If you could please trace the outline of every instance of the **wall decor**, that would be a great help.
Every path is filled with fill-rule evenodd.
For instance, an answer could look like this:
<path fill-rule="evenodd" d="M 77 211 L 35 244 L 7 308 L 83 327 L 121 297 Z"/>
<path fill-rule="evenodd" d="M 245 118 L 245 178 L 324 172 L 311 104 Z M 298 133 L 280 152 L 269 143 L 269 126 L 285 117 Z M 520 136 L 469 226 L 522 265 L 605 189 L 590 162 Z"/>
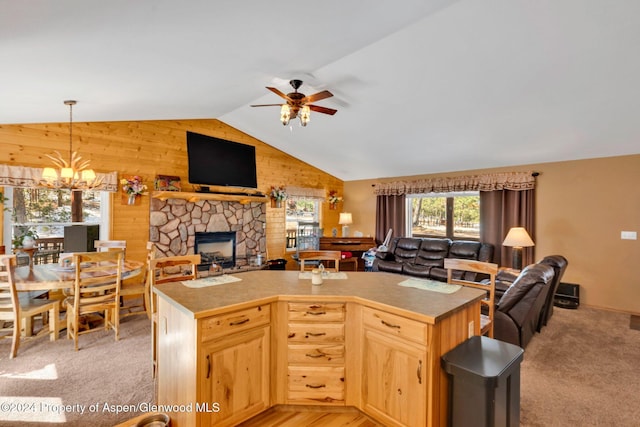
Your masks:
<path fill-rule="evenodd" d="M 181 191 L 181 181 L 179 176 L 157 175 L 154 182 L 154 189 L 158 191 Z"/>

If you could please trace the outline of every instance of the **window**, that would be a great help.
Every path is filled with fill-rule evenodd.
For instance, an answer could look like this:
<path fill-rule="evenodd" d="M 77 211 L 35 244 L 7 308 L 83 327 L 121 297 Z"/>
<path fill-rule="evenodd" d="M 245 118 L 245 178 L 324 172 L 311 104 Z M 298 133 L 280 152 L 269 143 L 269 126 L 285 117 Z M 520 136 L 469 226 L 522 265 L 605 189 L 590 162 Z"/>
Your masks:
<path fill-rule="evenodd" d="M 82 191 L 82 222 L 72 222 L 72 210 L 71 194 L 70 190 L 55 190 L 39 188 L 17 188 L 5 187 L 5 194 L 9 199 L 9 205 L 12 211 L 5 213 L 4 230 L 4 242 L 7 247 L 13 247 L 22 235 L 27 234 L 41 238 L 64 238 L 64 226 L 80 224 L 100 224 L 101 235 L 108 236 L 108 229 L 109 193 L 102 191 Z"/>
<path fill-rule="evenodd" d="M 420 237 L 447 237 L 453 239 L 480 240 L 480 201 L 479 192 L 462 192 L 460 193 L 435 193 L 411 195 L 407 196 L 407 221 L 411 236 Z"/>
<path fill-rule="evenodd" d="M 295 250 L 297 246 L 298 231 L 301 228 L 305 229 L 305 223 L 309 229 L 314 227 L 310 224 L 320 225 L 320 199 L 292 197 L 286 200 L 286 250 Z"/>

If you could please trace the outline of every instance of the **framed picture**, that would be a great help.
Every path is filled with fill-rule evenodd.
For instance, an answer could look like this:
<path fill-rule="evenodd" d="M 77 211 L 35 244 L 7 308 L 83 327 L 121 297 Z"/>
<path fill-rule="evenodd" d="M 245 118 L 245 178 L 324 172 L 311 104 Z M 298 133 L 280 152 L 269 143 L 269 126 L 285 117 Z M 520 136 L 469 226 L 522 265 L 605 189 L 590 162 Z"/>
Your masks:
<path fill-rule="evenodd" d="M 181 191 L 181 184 L 180 177 L 175 176 L 157 175 L 154 184 L 155 190 L 160 191 Z"/>

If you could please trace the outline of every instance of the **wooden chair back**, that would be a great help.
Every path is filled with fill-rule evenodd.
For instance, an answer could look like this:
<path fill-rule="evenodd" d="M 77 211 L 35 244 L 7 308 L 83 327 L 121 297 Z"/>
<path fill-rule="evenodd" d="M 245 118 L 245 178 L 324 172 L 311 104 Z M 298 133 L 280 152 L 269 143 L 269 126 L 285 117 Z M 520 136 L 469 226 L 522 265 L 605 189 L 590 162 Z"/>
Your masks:
<path fill-rule="evenodd" d="M 5 337 L 12 337 L 12 344 L 10 352 L 10 358 L 16 358 L 22 335 L 26 338 L 36 338 L 48 333 L 52 342 L 57 339 L 59 328 L 59 300 L 54 300 L 25 298 L 22 302 L 18 296 L 15 281 L 16 255 L 0 255 L 0 332 L 12 332 Z M 42 328 L 39 333 L 33 336 L 33 319 L 36 315 L 42 318 Z M 47 330 L 47 321 L 49 326 Z"/>
<path fill-rule="evenodd" d="M 113 250 L 117 250 L 119 249 L 126 250 L 127 243 L 126 240 L 95 240 L 94 245 L 95 249 L 99 252 L 103 252 Z"/>
<path fill-rule="evenodd" d="M 104 313 L 104 329 L 114 329 L 116 342 L 119 338 L 119 315 L 120 293 L 124 260 L 124 250 L 118 249 L 105 252 L 92 252 L 74 253 L 73 258 L 75 269 L 74 294 L 66 299 L 67 307 L 67 331 L 69 338 L 73 338 L 76 351 L 78 350 L 78 336 L 84 333 L 96 331 L 93 329 L 80 330 L 80 316 L 89 313 Z"/>
<path fill-rule="evenodd" d="M 341 251 L 321 250 L 306 250 L 299 252 L 298 259 L 300 263 L 300 271 L 307 271 L 312 269 L 314 265 L 310 265 L 309 262 L 314 261 L 322 262 L 323 261 L 333 261 L 333 271 L 338 272 L 339 270 L 339 265 L 341 258 Z M 330 270 L 326 265 L 325 264 L 325 269 Z"/>
<path fill-rule="evenodd" d="M 16 262 L 16 255 L 2 255 L 0 258 L 0 332 L 4 333 L 11 332 L 12 342 L 12 346 L 10 356 L 12 358 L 16 356 L 19 344 L 20 334 L 20 328 L 15 326 L 19 324 L 19 302 L 16 289 L 13 280 L 13 276 L 11 272 L 11 267 L 15 268 Z"/>
<path fill-rule="evenodd" d="M 149 319 L 151 318 L 151 301 L 150 266 L 151 260 L 155 259 L 155 254 L 156 248 L 154 243 L 149 241 L 146 245 L 147 252 L 146 261 L 143 266 L 139 275 L 129 280 L 125 279 L 122 284 L 120 295 L 124 298 L 131 297 L 140 297 L 136 300 L 140 301 L 141 297 L 141 304 L 129 304 L 128 301 L 122 301 L 121 308 L 121 317 L 126 317 L 131 315 L 146 314 Z M 133 310 L 138 308 L 142 310 Z"/>
<path fill-rule="evenodd" d="M 451 284 L 457 284 L 487 291 L 488 297 L 480 302 L 487 307 L 485 310 L 486 314 L 481 314 L 480 325 L 481 335 L 488 334 L 489 337 L 493 338 L 494 321 L 495 291 L 495 279 L 498 269 L 497 264 L 472 260 L 444 258 L 444 268 L 447 269 L 447 282 Z M 484 283 L 454 278 L 453 275 L 454 270 L 476 273 L 476 277 L 485 275 L 489 277 L 489 283 Z"/>

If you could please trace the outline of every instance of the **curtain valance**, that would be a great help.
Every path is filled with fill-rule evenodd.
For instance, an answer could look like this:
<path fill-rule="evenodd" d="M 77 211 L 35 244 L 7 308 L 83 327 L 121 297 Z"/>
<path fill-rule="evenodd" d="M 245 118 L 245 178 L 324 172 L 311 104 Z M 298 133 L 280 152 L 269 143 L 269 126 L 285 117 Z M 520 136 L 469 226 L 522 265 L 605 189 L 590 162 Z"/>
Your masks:
<path fill-rule="evenodd" d="M 34 168 L 19 166 L 15 166 L 0 164 L 0 186 L 8 186 L 34 188 L 48 188 L 43 184 L 44 180 L 42 177 L 43 168 Z M 94 190 L 115 192 L 119 190 L 117 172 L 109 173 L 96 173 L 97 179 L 102 179 L 101 184 Z"/>
<path fill-rule="evenodd" d="M 285 190 L 289 198 L 312 199 L 325 199 L 325 190 L 323 189 L 308 188 L 304 187 L 290 186 L 286 186 Z"/>
<path fill-rule="evenodd" d="M 535 178 L 530 170 L 529 172 L 513 172 L 477 175 L 450 177 L 440 177 L 409 181 L 398 181 L 376 184 L 373 192 L 377 195 L 394 195 L 436 193 L 441 193 L 467 191 L 521 190 L 535 189 Z"/>

